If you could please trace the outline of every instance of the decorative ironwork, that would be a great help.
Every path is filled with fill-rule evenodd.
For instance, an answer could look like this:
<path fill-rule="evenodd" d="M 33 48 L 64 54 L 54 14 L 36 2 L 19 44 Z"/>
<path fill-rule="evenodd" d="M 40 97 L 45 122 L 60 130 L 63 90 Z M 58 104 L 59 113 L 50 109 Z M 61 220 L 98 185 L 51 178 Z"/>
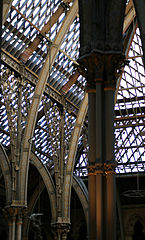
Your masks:
<path fill-rule="evenodd" d="M 13 71 L 15 80 L 20 76 L 25 77 L 24 85 L 22 86 L 23 98 L 24 109 L 22 109 L 22 129 L 24 129 L 33 91 L 38 81 L 38 75 L 40 72 L 47 53 L 47 45 L 54 40 L 57 32 L 65 17 L 65 13 L 59 18 L 54 27 L 49 33 L 51 40 L 48 35 L 43 36 L 44 44 L 40 44 L 27 63 L 24 74 L 21 72 L 21 65 L 18 59 L 21 54 L 28 45 L 40 32 L 43 27 L 50 19 L 50 6 L 52 15 L 57 10 L 61 3 L 57 1 L 53 1 L 42 3 L 42 1 L 29 1 L 27 5 L 18 0 L 13 4 L 17 11 L 13 8 L 9 11 L 7 19 L 2 29 L 2 62 L 5 65 L 4 74 L 7 67 L 12 73 Z M 130 173 L 139 171 L 143 172 L 145 167 L 144 156 L 144 136 L 140 134 L 144 131 L 145 110 L 144 109 L 144 69 L 142 61 L 142 48 L 139 31 L 137 28 L 130 50 L 129 57 L 129 64 L 125 67 L 118 93 L 117 102 L 115 108 L 115 129 L 116 127 L 115 157 L 117 164 L 116 173 Z M 84 88 L 86 84 L 85 78 L 79 76 L 76 82 L 71 87 L 65 96 L 65 106 L 64 105 L 64 100 L 59 92 L 60 90 L 67 82 L 74 69 L 74 64 L 78 65 L 76 59 L 78 59 L 79 25 L 79 18 L 77 16 L 66 35 L 62 44 L 58 50 L 56 60 L 52 68 L 48 83 L 51 85 L 46 85 L 45 91 L 46 97 L 65 107 L 68 114 L 69 116 L 74 114 L 74 118 L 77 115 L 80 103 L 84 95 Z M 1 98 L 0 109 L 0 141 L 5 146 L 10 145 L 10 132 L 17 132 L 17 98 L 13 89 L 11 89 L 13 104 L 12 104 L 10 94 L 7 98 L 7 104 L 5 104 L 3 95 L 0 93 Z M 38 126 L 36 125 L 34 140 L 37 151 L 37 155 L 46 163 L 50 162 L 49 166 L 53 166 L 51 146 L 46 140 L 49 133 L 45 121 L 45 117 L 41 117 Z M 77 174 L 83 176 L 87 176 L 87 155 L 83 149 L 83 144 L 80 137 L 80 143 L 78 147 L 76 170 Z M 11 108 L 9 114 L 13 116 L 8 117 L 6 110 L 9 100 L 11 103 Z M 71 119 L 67 126 L 71 134 Z M 80 74 L 84 75 L 87 71 L 81 71 Z M 66 148 L 65 155 L 66 160 L 68 151 Z M 29 7 L 31 10 L 29 13 L 26 11 Z M 33 17 L 37 14 L 37 19 Z M 18 84 L 13 82 L 13 86 Z M 18 10 L 22 14 L 18 14 Z M 9 85 L 9 89 L 13 87 Z M 41 103 L 40 110 L 43 105 Z M 12 130 L 12 123 L 14 127 Z M 67 146 L 67 140 L 65 145 Z M 26 18 L 30 21 L 29 23 Z M 8 121 L 10 125 L 9 128 Z M 43 129 L 43 124 L 45 129 Z"/>

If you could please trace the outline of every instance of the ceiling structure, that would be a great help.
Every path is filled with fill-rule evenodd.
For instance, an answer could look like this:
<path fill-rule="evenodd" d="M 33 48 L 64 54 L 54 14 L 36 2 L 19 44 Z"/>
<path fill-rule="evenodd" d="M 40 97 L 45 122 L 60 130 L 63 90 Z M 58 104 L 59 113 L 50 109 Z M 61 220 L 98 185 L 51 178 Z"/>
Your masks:
<path fill-rule="evenodd" d="M 87 155 L 88 151 L 87 132 L 87 93 L 85 93 L 85 86 L 86 82 L 84 74 L 81 70 L 77 61 L 79 57 L 79 26 L 78 5 L 77 1 L 66 0 L 62 1 L 58 0 L 15 0 L 11 1 L 4 1 L 5 6 L 3 18 L 2 37 L 2 80 L 0 106 L 0 142 L 8 151 L 13 144 L 13 142 L 20 127 L 22 134 L 28 122 L 30 126 L 30 130 L 34 120 L 29 118 L 29 111 L 35 112 L 36 122 L 32 138 L 28 131 L 27 136 L 32 145 L 32 150 L 49 169 L 51 169 L 59 157 L 59 150 L 61 147 L 61 137 L 63 134 L 64 144 L 64 156 L 66 163 L 72 154 L 76 154 L 75 171 L 76 175 L 84 177 L 87 176 Z M 124 53 L 126 57 L 126 66 L 118 75 L 118 79 L 115 100 L 115 158 L 117 163 L 116 172 L 119 174 L 143 172 L 145 167 L 144 152 L 145 130 L 144 126 L 145 116 L 145 109 L 144 96 L 145 92 L 144 79 L 144 69 L 142 59 L 142 49 L 139 30 L 137 27 L 136 16 L 132 1 L 128 1 L 126 8 L 126 12 L 124 24 Z M 36 99 L 33 109 L 30 109 L 33 99 Z M 78 131 L 76 139 L 75 131 Z M 72 148 L 75 144 L 76 148 Z"/>

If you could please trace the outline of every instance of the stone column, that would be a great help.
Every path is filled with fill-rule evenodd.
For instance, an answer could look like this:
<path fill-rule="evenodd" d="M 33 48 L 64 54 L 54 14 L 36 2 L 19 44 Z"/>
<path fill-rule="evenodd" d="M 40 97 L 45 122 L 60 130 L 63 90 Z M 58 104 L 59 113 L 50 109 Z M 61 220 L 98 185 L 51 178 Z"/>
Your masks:
<path fill-rule="evenodd" d="M 62 233 L 62 240 L 67 240 L 67 235 L 69 230 L 68 229 L 64 229 Z"/>
<path fill-rule="evenodd" d="M 116 83 L 117 74 L 119 73 L 118 66 L 120 70 L 119 61 L 122 65 L 122 55 L 116 54 L 109 54 L 92 52 L 83 56 L 80 60 L 81 64 L 85 67 L 87 84 L 88 98 L 88 123 L 89 129 L 88 133 L 89 143 L 88 188 L 89 196 L 89 240 L 116 240 L 116 191 L 115 178 L 114 139 L 114 94 Z"/>
<path fill-rule="evenodd" d="M 104 139 L 105 159 L 105 163 L 104 165 L 106 177 L 106 231 L 106 240 L 116 240 L 116 194 L 115 173 L 115 166 L 114 145 L 114 95 L 116 83 L 116 79 L 115 75 L 116 69 L 116 65 L 118 62 L 118 56 L 112 55 L 106 55 L 104 61 L 105 65 L 104 90 Z"/>
<path fill-rule="evenodd" d="M 11 240 L 12 228 L 12 223 L 10 218 L 9 220 L 9 224 L 8 222 L 9 230 L 9 240 Z"/>
<path fill-rule="evenodd" d="M 21 240 L 22 234 L 22 214 L 21 209 L 18 209 L 17 222 L 16 221 L 17 231 L 17 240 Z"/>
<path fill-rule="evenodd" d="M 9 240 L 15 240 L 16 238 L 16 220 L 17 212 L 17 208 L 11 207 L 8 209 L 7 209 L 9 216 Z"/>
<path fill-rule="evenodd" d="M 107 164 L 106 167 L 106 240 L 116 240 L 116 190 L 115 179 L 114 164 Z"/>
<path fill-rule="evenodd" d="M 88 182 L 89 200 L 89 225 L 88 229 L 89 233 L 89 239 L 91 240 L 95 240 L 96 238 L 96 216 L 95 218 L 96 212 L 96 203 L 95 199 L 96 185 L 95 166 L 96 144 L 95 128 L 96 114 L 95 108 L 96 102 L 96 93 L 95 89 L 89 89 L 88 94 L 88 103 L 89 107 L 88 110 L 88 114 L 89 122 L 88 120 L 89 126 L 89 134 L 88 138 L 89 142 L 89 156 L 88 175 Z"/>
<path fill-rule="evenodd" d="M 96 159 L 96 173 L 95 171 L 96 175 L 96 239 L 98 240 L 102 240 L 103 238 L 104 231 L 103 218 L 104 201 L 103 196 L 103 185 L 104 177 L 103 160 L 104 162 L 103 153 L 103 79 L 101 78 L 97 78 L 96 81 L 96 110 L 95 108 L 96 114 Z"/>
<path fill-rule="evenodd" d="M 12 227 L 11 240 L 15 240 L 15 236 L 16 232 L 15 229 L 16 231 L 16 216 L 12 216 Z"/>
<path fill-rule="evenodd" d="M 95 196 L 97 195 L 95 195 L 96 189 L 96 181 L 95 170 L 95 166 L 88 166 L 88 183 L 89 199 L 89 223 L 88 230 L 89 240 L 95 240 L 96 238 L 96 200 Z"/>
<path fill-rule="evenodd" d="M 25 211 L 23 207 L 19 206 L 12 206 L 10 207 L 6 207 L 5 210 L 5 214 L 8 221 L 9 229 L 9 238 L 7 239 L 12 240 L 21 240 L 22 238 L 22 233 L 21 235 L 22 229 L 22 225 L 23 221 L 22 221 L 24 214 Z"/>
<path fill-rule="evenodd" d="M 23 212 L 22 218 L 23 216 L 22 221 L 23 219 L 22 228 L 22 240 L 28 240 L 28 235 L 30 223 L 30 219 L 28 215 L 28 209 L 26 208 L 24 208 L 22 214 Z"/>
<path fill-rule="evenodd" d="M 65 240 L 67 239 L 67 235 L 70 230 L 70 224 L 68 223 L 63 222 L 63 219 L 61 223 L 60 222 L 54 223 L 52 225 L 52 231 L 54 238 L 54 240 Z"/>
<path fill-rule="evenodd" d="M 105 204 L 103 196 L 104 185 L 103 183 L 104 179 L 104 175 L 103 164 L 98 164 L 100 163 L 96 164 L 96 172 L 95 170 L 96 178 L 96 239 L 98 240 L 102 240 L 103 238 L 104 232 L 105 230 L 103 220 L 104 216 L 103 211 L 104 213 L 104 206 Z"/>

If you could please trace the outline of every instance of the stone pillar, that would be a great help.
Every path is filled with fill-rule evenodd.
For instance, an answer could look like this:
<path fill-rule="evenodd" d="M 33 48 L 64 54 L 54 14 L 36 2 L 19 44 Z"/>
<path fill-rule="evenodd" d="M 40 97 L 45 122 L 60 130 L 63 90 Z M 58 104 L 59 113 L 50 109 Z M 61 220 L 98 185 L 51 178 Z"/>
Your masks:
<path fill-rule="evenodd" d="M 89 239 L 91 240 L 95 240 L 96 238 L 96 203 L 95 199 L 96 185 L 95 167 L 93 166 L 88 166 L 88 183 L 89 199 L 89 222 L 88 231 Z"/>
<path fill-rule="evenodd" d="M 10 218 L 9 220 L 9 224 L 8 222 L 9 230 L 9 240 L 11 240 L 12 228 L 12 224 Z"/>
<path fill-rule="evenodd" d="M 106 165 L 106 240 L 116 240 L 116 188 L 115 179 L 114 164 Z"/>
<path fill-rule="evenodd" d="M 16 231 L 16 216 L 12 216 L 11 219 L 12 217 L 12 226 L 11 231 L 12 229 L 11 236 L 11 240 L 15 240 L 15 236 L 16 232 L 15 229 Z"/>
<path fill-rule="evenodd" d="M 87 83 L 88 101 L 88 120 L 89 130 L 88 134 L 89 142 L 88 186 L 89 196 L 89 240 L 116 240 L 116 196 L 115 173 L 114 144 L 114 94 L 116 83 L 117 74 L 119 73 L 118 69 L 120 61 L 122 62 L 122 54 L 107 54 L 94 52 L 84 56 L 80 60 L 81 64 L 85 67 Z M 96 90 L 94 92 L 94 85 Z"/>
<path fill-rule="evenodd" d="M 21 209 L 18 209 L 17 222 L 16 221 L 17 231 L 17 238 L 15 239 L 20 240 L 21 240 L 22 236 L 22 214 Z"/>
<path fill-rule="evenodd" d="M 67 240 L 67 235 L 70 230 L 70 224 L 68 223 L 63 222 L 63 219 L 61 223 L 60 222 L 54 223 L 52 225 L 52 231 L 54 239 L 55 240 Z"/>
<path fill-rule="evenodd" d="M 6 218 L 7 218 L 9 229 L 9 238 L 7 239 L 12 240 L 21 240 L 22 238 L 21 234 L 22 230 L 22 223 L 23 223 L 22 219 L 24 211 L 24 208 L 13 206 L 9 207 L 6 207 L 4 211 L 5 213 Z"/>
<path fill-rule="evenodd" d="M 89 215 L 89 229 L 88 227 L 89 235 L 89 239 L 91 240 L 95 240 L 96 238 L 96 224 L 95 213 L 96 211 L 95 200 L 96 182 L 95 177 L 96 179 L 95 172 L 95 163 L 96 145 L 96 138 L 94 132 L 95 134 L 95 125 L 96 117 L 95 110 L 96 96 L 95 89 L 89 89 L 88 94 L 88 102 L 89 108 L 88 112 L 89 124 L 89 137 L 88 135 L 89 141 L 89 147 L 90 145 L 89 154 L 89 158 L 88 175 L 88 181 L 89 199 L 89 210 L 90 208 Z"/>
<path fill-rule="evenodd" d="M 9 228 L 9 240 L 15 240 L 16 238 L 16 223 L 17 209 L 13 207 L 9 207 L 11 208 L 6 208 L 8 218 Z"/>
<path fill-rule="evenodd" d="M 67 240 L 68 229 L 64 229 L 62 233 L 62 240 Z"/>
<path fill-rule="evenodd" d="M 96 164 L 96 195 L 96 239 L 98 240 L 102 240 L 103 238 L 104 233 L 105 229 L 104 227 L 103 220 L 104 214 L 103 214 L 105 202 L 104 204 L 103 191 L 104 183 L 103 185 L 104 177 L 103 164 L 98 164 L 100 163 Z"/>
<path fill-rule="evenodd" d="M 115 173 L 115 166 L 114 145 L 114 95 L 116 83 L 116 78 L 115 74 L 116 70 L 116 65 L 118 62 L 118 56 L 112 55 L 106 55 L 104 61 L 105 65 L 104 90 L 104 139 L 105 147 L 104 145 L 105 153 L 105 162 L 104 167 L 106 178 L 106 232 L 106 240 L 116 240 L 116 194 Z"/>
<path fill-rule="evenodd" d="M 104 184 L 103 185 L 104 177 L 104 173 L 103 164 L 104 160 L 103 155 L 103 111 L 103 83 L 102 74 L 100 74 L 99 79 L 97 76 L 96 83 L 96 108 L 95 110 L 96 118 L 96 163 L 95 174 L 96 172 L 96 239 L 98 240 L 102 240 L 105 228 L 104 229 L 103 220 L 104 215 L 103 212 L 104 206 L 102 205 L 106 204 L 104 202 L 103 196 L 104 188 L 103 190 Z M 101 58 L 100 61 L 102 60 Z M 100 72 L 99 70 L 98 73 Z"/>
<path fill-rule="evenodd" d="M 28 209 L 26 208 L 24 209 L 23 210 L 23 216 L 22 214 L 23 219 L 21 220 L 23 220 L 22 229 L 22 240 L 28 240 L 28 235 L 30 223 L 30 219 L 28 215 Z"/>

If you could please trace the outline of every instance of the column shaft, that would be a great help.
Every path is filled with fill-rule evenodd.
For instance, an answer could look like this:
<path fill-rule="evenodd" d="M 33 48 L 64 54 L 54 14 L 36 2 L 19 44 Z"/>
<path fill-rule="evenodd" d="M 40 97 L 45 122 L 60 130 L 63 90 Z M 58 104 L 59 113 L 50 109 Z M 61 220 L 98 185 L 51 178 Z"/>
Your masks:
<path fill-rule="evenodd" d="M 104 201 L 103 200 L 103 178 L 102 173 L 98 174 L 96 174 L 96 239 L 98 240 L 102 240 L 103 238 L 103 210 Z"/>
<path fill-rule="evenodd" d="M 12 229 L 11 240 L 15 240 L 15 236 L 16 224 L 16 217 L 12 217 Z"/>
<path fill-rule="evenodd" d="M 103 153 L 103 113 L 102 115 L 103 108 L 102 110 L 103 102 L 103 96 L 102 98 L 103 90 L 103 86 L 101 82 L 99 84 L 97 81 L 96 90 L 96 110 L 95 108 L 96 114 L 96 239 L 98 240 L 102 240 L 103 238 L 103 210 L 104 206 L 103 195 L 103 178 L 104 178 L 102 169 L 103 165 L 103 158 L 104 160 Z"/>
<path fill-rule="evenodd" d="M 95 195 L 96 189 L 96 176 L 94 175 L 88 175 L 88 183 L 89 199 L 89 230 L 88 228 L 89 232 L 89 240 L 96 240 L 96 198 L 95 200 L 96 193 Z"/>
<path fill-rule="evenodd" d="M 105 94 L 105 101 L 104 105 L 105 115 L 104 117 L 105 123 L 104 129 L 105 133 L 105 145 L 106 151 L 105 149 L 106 155 L 105 163 L 106 162 L 114 162 L 114 91 L 112 90 L 108 90 L 110 91 L 105 91 L 104 96 Z"/>
<path fill-rule="evenodd" d="M 9 240 L 13 239 L 12 238 L 12 221 L 9 221 Z"/>
<path fill-rule="evenodd" d="M 96 99 L 95 110 L 94 110 L 96 115 L 96 119 L 94 128 L 96 125 L 96 150 L 95 155 L 96 153 L 96 157 L 95 161 L 98 163 L 103 163 L 102 149 L 103 147 L 103 135 L 102 137 L 103 129 L 103 113 L 102 115 L 103 109 L 103 103 L 102 105 L 103 98 L 102 94 L 103 94 L 102 90 L 104 89 L 102 89 L 103 87 L 101 83 L 96 85 Z M 94 134 L 95 136 L 95 131 Z"/>
<path fill-rule="evenodd" d="M 95 162 L 96 150 L 96 146 L 95 129 L 96 123 L 95 125 L 96 117 L 96 112 L 95 108 L 96 102 L 96 94 L 94 93 L 89 93 L 88 96 L 88 101 L 89 107 L 88 111 L 89 125 L 89 137 L 88 135 L 89 141 L 89 163 L 90 167 L 94 167 Z M 96 201 L 95 197 L 96 185 L 96 177 L 94 174 L 94 172 L 93 172 L 89 174 L 88 175 L 88 182 L 89 200 L 89 240 L 95 240 L 96 238 Z"/>
<path fill-rule="evenodd" d="M 89 92 L 88 95 L 88 133 L 89 149 L 89 163 L 90 165 L 94 165 L 96 160 L 96 138 L 95 134 L 96 128 L 96 93 L 94 92 Z"/>
<path fill-rule="evenodd" d="M 17 240 L 21 240 L 22 228 L 22 220 L 20 217 L 17 222 Z"/>
<path fill-rule="evenodd" d="M 115 178 L 114 174 L 107 174 L 106 179 L 106 184 L 107 204 L 106 208 L 107 212 L 107 216 L 106 218 L 107 222 L 106 223 L 107 233 L 106 240 L 116 240 L 116 191 Z"/>
<path fill-rule="evenodd" d="M 114 91 L 112 90 L 108 90 L 106 91 L 105 92 L 105 136 L 106 156 L 106 164 L 107 168 L 106 173 L 106 205 L 107 203 L 106 210 L 106 239 L 109 240 L 115 240 L 116 238 L 116 187 L 115 183 L 114 166 L 115 161 L 114 156 Z"/>

